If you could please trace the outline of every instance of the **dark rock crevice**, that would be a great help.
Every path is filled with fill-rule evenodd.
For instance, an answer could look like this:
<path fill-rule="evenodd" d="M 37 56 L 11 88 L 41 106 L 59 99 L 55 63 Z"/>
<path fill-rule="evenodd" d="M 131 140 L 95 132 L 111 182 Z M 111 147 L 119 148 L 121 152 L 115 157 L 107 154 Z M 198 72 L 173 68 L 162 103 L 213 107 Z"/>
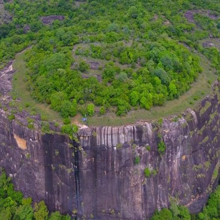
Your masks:
<path fill-rule="evenodd" d="M 77 214 L 78 214 L 82 215 L 83 211 L 82 210 L 81 204 L 80 187 L 80 162 L 79 144 L 74 141 L 71 143 L 73 144 L 74 152 L 74 169 L 75 185 L 75 192 L 76 208 L 75 216 L 76 220 L 77 220 Z"/>

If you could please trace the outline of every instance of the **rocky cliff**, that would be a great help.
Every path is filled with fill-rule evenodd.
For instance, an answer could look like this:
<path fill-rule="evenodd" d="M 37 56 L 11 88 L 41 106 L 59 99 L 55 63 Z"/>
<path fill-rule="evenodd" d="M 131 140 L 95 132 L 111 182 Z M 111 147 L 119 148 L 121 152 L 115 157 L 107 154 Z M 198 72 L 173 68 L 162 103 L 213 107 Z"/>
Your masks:
<path fill-rule="evenodd" d="M 50 210 L 59 210 L 63 213 L 69 213 L 80 219 L 121 219 L 134 220 L 149 219 L 155 210 L 169 206 L 169 201 L 173 198 L 180 204 L 187 206 L 193 214 L 200 211 L 207 200 L 210 193 L 216 185 L 219 177 L 220 135 L 220 95 L 219 86 L 217 83 L 213 88 L 213 94 L 207 97 L 193 110 L 188 110 L 181 115 L 151 123 L 147 122 L 141 122 L 135 125 L 119 127 L 97 127 L 80 129 L 78 133 L 78 143 L 57 132 L 50 134 L 44 134 L 39 130 L 40 122 L 32 129 L 27 128 L 24 119 L 24 112 L 16 113 L 15 119 L 9 117 L 8 112 L 5 107 L 0 110 L 0 167 L 4 167 L 13 180 L 17 189 L 21 190 L 26 196 L 30 196 L 36 201 L 45 200 Z M 10 98 L 7 94 L 10 90 L 11 69 L 9 65 L 8 71 L 3 71 L 0 76 L 6 83 L 0 83 L 1 101 L 3 105 L 9 106 Z"/>

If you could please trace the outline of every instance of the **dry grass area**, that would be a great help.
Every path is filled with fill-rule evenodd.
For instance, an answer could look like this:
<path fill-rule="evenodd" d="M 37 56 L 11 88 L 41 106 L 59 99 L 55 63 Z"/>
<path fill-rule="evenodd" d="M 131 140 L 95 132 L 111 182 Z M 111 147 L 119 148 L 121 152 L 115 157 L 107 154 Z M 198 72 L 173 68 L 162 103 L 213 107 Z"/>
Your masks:
<path fill-rule="evenodd" d="M 25 54 L 24 50 L 22 53 L 18 53 L 15 58 L 15 60 L 13 64 L 13 68 L 15 72 L 12 83 L 13 87 L 12 94 L 12 96 L 14 96 L 20 100 L 19 105 L 19 107 L 26 110 L 32 114 L 40 114 L 42 119 L 42 120 L 51 121 L 57 121 L 61 122 L 62 120 L 61 116 L 56 112 L 51 109 L 48 105 L 39 103 L 32 98 L 29 92 L 28 90 L 27 92 L 26 78 L 25 73 L 26 75 L 27 70 L 24 59 Z"/>

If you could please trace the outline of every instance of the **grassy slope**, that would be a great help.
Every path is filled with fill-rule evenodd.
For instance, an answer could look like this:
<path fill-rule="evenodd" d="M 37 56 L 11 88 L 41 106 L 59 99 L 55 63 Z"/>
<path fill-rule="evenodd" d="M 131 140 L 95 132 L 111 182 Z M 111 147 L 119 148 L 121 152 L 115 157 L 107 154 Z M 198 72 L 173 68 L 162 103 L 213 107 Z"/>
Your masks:
<path fill-rule="evenodd" d="M 20 107 L 22 108 L 26 108 L 29 112 L 34 113 L 32 114 L 37 113 L 41 115 L 43 121 L 44 120 L 52 121 L 54 120 L 58 121 L 62 121 L 62 119 L 58 113 L 50 109 L 49 105 L 44 105 L 37 102 L 33 99 L 28 91 L 27 92 L 25 81 L 25 73 L 27 70 L 24 59 L 25 53 L 26 52 L 23 52 L 16 55 L 13 65 L 14 70 L 16 71 L 12 82 L 13 86 L 13 88 L 12 95 L 15 96 L 20 99 Z M 29 106 L 27 109 L 27 103 L 30 107 Z"/>
<path fill-rule="evenodd" d="M 188 108 L 192 108 L 204 97 L 211 92 L 211 84 L 217 79 L 217 75 L 214 74 L 214 69 L 211 69 L 210 64 L 207 59 L 203 56 L 201 56 L 201 66 L 203 67 L 203 71 L 200 75 L 197 80 L 192 86 L 192 88 L 178 99 L 167 102 L 164 106 L 158 107 L 154 107 L 149 111 L 147 111 L 142 109 L 130 112 L 126 117 L 117 117 L 112 113 L 107 114 L 104 116 L 95 116 L 88 119 L 88 124 L 91 126 L 104 126 L 108 125 L 115 126 L 135 123 L 136 121 L 145 120 L 153 120 L 172 115 L 181 113 Z M 15 61 L 13 66 L 16 71 L 15 76 L 13 82 L 13 91 L 12 93 L 21 99 L 20 103 L 23 109 L 28 102 L 30 105 L 29 111 L 34 111 L 41 114 L 42 117 L 50 121 L 54 120 L 58 121 L 62 120 L 59 114 L 50 109 L 49 106 L 37 103 L 36 101 L 32 99 L 29 93 L 26 89 L 25 80 L 25 73 L 28 69 L 25 67 L 24 56 L 24 52 L 16 55 Z M 81 122 L 81 118 L 79 115 L 72 119 L 73 123 Z"/>

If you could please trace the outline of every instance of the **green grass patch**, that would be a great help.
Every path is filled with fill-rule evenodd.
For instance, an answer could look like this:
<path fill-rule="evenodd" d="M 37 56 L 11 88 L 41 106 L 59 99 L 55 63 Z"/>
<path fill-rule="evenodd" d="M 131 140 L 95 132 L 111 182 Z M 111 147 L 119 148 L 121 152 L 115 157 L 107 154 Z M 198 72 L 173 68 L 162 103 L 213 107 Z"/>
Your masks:
<path fill-rule="evenodd" d="M 39 103 L 32 98 L 29 91 L 28 92 L 25 78 L 25 74 L 27 70 L 24 59 L 25 53 L 26 52 L 23 52 L 16 55 L 15 60 L 13 64 L 13 67 L 16 72 L 15 73 L 12 82 L 13 88 L 12 93 L 12 97 L 16 97 L 20 100 L 18 104 L 19 109 L 24 109 L 31 113 L 32 114 L 40 114 L 43 120 L 54 121 L 52 120 L 60 121 L 61 123 L 62 119 L 61 116 L 56 112 L 51 109 L 50 109 L 49 105 Z"/>

